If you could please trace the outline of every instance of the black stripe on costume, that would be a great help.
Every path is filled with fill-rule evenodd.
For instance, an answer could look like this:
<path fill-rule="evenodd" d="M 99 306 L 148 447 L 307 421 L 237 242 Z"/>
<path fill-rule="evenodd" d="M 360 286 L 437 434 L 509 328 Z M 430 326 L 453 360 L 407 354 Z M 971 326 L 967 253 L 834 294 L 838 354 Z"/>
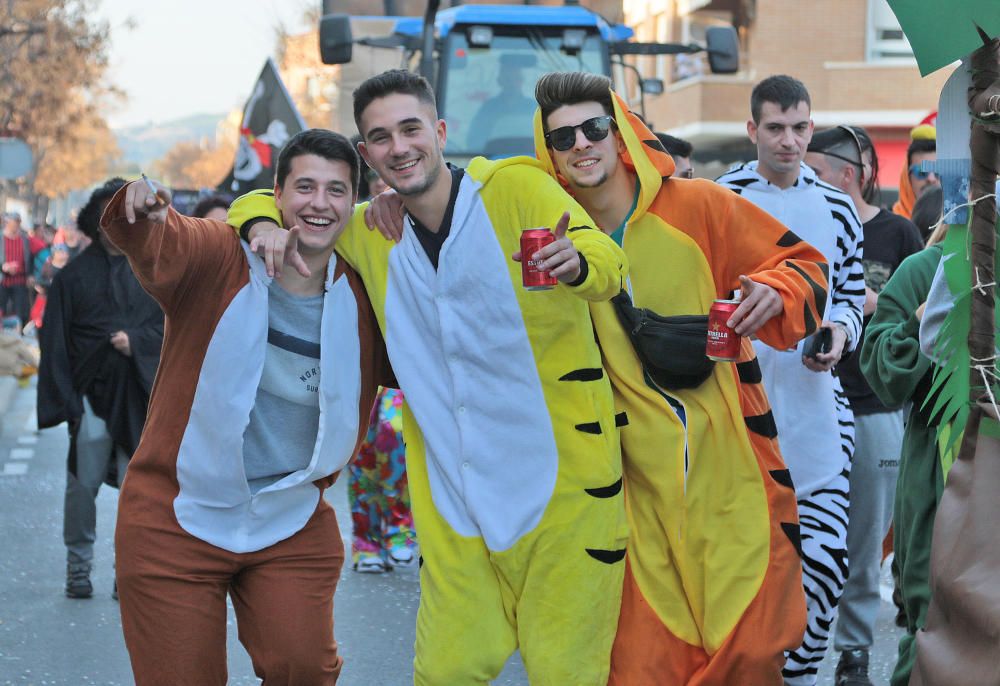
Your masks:
<path fill-rule="evenodd" d="M 762 415 L 748 416 L 744 417 L 748 429 L 759 435 L 763 436 L 770 439 L 776 438 L 778 434 L 776 425 L 771 410 Z"/>
<path fill-rule="evenodd" d="M 659 152 L 667 152 L 661 142 L 657 139 L 652 139 L 650 140 L 643 140 L 643 143 L 652 149 Z"/>
<path fill-rule="evenodd" d="M 837 536 L 837 530 L 831 525 L 825 522 L 814 514 L 800 511 L 799 519 L 800 525 L 805 526 L 811 531 L 822 533 L 832 536 Z"/>
<path fill-rule="evenodd" d="M 626 552 L 624 548 L 616 550 L 595 549 L 587 548 L 586 551 L 592 558 L 606 564 L 613 564 L 619 562 L 624 559 Z"/>
<path fill-rule="evenodd" d="M 801 240 L 793 231 L 786 231 L 779 239 L 776 244 L 779 247 L 791 247 L 801 242 Z"/>
<path fill-rule="evenodd" d="M 602 499 L 614 497 L 621 492 L 623 483 L 623 478 L 620 477 L 616 482 L 608 486 L 584 489 L 587 494 L 593 497 Z"/>
<path fill-rule="evenodd" d="M 809 558 L 803 558 L 803 575 L 813 580 L 818 588 L 822 593 L 827 607 L 831 609 L 837 606 L 844 581 L 844 577 L 838 578 L 830 567 L 817 560 Z M 825 545 L 820 547 L 827 549 Z"/>
<path fill-rule="evenodd" d="M 816 331 L 817 327 L 817 323 L 814 317 L 808 301 L 804 301 L 804 310 L 803 315 L 806 334 L 810 334 Z M 825 307 L 825 300 L 823 304 L 820 308 Z"/>
<path fill-rule="evenodd" d="M 758 361 L 756 357 L 748 361 L 737 363 L 737 371 L 740 382 L 746 384 L 759 384 L 762 380 L 762 373 Z"/>
<path fill-rule="evenodd" d="M 822 307 L 825 305 L 827 294 L 826 288 L 819 285 L 803 270 L 792 260 L 786 260 L 785 264 L 799 274 L 804 279 L 811 289 L 813 293 L 815 303 L 817 307 Z"/>
<path fill-rule="evenodd" d="M 848 553 L 846 549 L 836 549 L 821 543 L 821 548 L 828 554 L 837 566 L 841 574 L 841 578 L 846 579 L 848 576 Z"/>
<path fill-rule="evenodd" d="M 810 500 L 806 500 L 799 503 L 800 520 L 807 517 L 811 517 L 821 522 L 823 530 L 832 535 L 837 535 L 830 525 L 815 515 L 807 514 L 806 508 L 817 511 L 831 520 L 838 522 L 842 528 L 846 530 L 848 517 L 846 511 L 841 515 L 817 503 Z M 846 509 L 842 504 L 836 503 L 839 508 Z M 845 502 L 849 502 L 846 495 L 841 494 L 844 498 Z"/>
<path fill-rule="evenodd" d="M 831 186 L 828 190 L 832 190 L 837 194 L 823 194 L 828 203 L 836 206 L 852 218 L 856 217 L 856 213 L 855 208 L 847 195 L 842 191 Z"/>
<path fill-rule="evenodd" d="M 629 420 L 625 410 L 615 415 L 615 426 L 619 428 L 629 425 Z"/>
<path fill-rule="evenodd" d="M 579 226 L 577 226 L 569 228 L 566 233 L 575 232 L 581 230 L 591 230 L 594 228 L 589 226 L 583 225 Z"/>
<path fill-rule="evenodd" d="M 601 425 L 597 422 L 590 422 L 588 423 L 583 423 L 575 425 L 575 428 L 579 431 L 586 433 L 598 435 L 602 433 Z"/>
<path fill-rule="evenodd" d="M 803 556 L 800 526 L 794 523 L 782 522 L 781 527 L 786 536 L 796 550 L 801 559 Z"/>
<path fill-rule="evenodd" d="M 604 378 L 604 372 L 602 368 L 583 368 L 569 372 L 558 379 L 561 381 L 596 381 Z"/>
<path fill-rule="evenodd" d="M 789 470 L 787 469 L 770 470 L 769 473 L 773 480 L 777 483 L 790 489 L 794 489 L 793 481 Z"/>
<path fill-rule="evenodd" d="M 756 178 L 750 177 L 752 178 L 748 178 L 729 180 L 725 180 L 724 183 L 728 185 L 736 186 L 743 189 L 755 182 Z"/>

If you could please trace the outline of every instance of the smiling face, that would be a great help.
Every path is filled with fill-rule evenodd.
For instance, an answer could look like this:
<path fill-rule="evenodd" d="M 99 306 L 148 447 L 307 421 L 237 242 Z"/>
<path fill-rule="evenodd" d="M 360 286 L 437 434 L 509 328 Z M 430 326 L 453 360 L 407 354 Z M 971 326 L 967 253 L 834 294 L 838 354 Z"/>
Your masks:
<path fill-rule="evenodd" d="M 422 102 L 415 96 L 398 93 L 374 99 L 365 109 L 359 119 L 363 142 L 357 147 L 365 159 L 387 185 L 403 196 L 415 196 L 428 192 L 446 168 L 442 151 L 446 141 L 446 126 L 444 121 L 436 118 L 433 107 Z"/>
<path fill-rule="evenodd" d="M 562 152 L 550 146 L 549 150 L 557 170 L 573 188 L 594 188 L 602 185 L 616 174 L 627 172 L 619 162 L 619 155 L 624 149 L 624 144 L 617 130 L 613 127 L 607 137 L 599 141 L 590 141 L 579 127 L 575 129 L 575 140 L 573 146 Z M 548 132 L 566 126 L 577 126 L 590 119 L 604 116 L 608 114 L 600 103 L 592 101 L 558 107 L 547 117 L 546 126 Z"/>
<path fill-rule="evenodd" d="M 282 186 L 275 186 L 275 201 L 282 215 L 283 225 L 287 227 L 300 226 L 299 249 L 304 256 L 321 254 L 328 257 L 353 212 L 354 199 L 349 165 L 341 160 L 332 160 L 313 154 L 302 154 L 291 159 L 288 173 Z"/>
<path fill-rule="evenodd" d="M 810 109 L 808 104 L 802 101 L 784 111 L 778 103 L 767 101 L 762 103 L 759 122 L 747 121 L 748 136 L 758 149 L 758 170 L 763 177 L 780 187 L 790 186 L 796 179 L 813 132 L 813 123 L 810 118 Z"/>

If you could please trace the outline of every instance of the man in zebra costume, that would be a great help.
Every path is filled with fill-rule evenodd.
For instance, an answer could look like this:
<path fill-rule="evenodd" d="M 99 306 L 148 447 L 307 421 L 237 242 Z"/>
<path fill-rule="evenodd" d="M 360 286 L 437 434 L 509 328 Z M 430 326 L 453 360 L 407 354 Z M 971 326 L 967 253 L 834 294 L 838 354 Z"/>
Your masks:
<path fill-rule="evenodd" d="M 850 195 L 821 181 L 802 161 L 813 132 L 808 91 L 800 81 L 787 76 L 772 76 L 756 85 L 751 96 L 751 118 L 747 125 L 749 137 L 757 147 L 759 159 L 731 169 L 717 181 L 763 208 L 824 254 L 829 264 L 827 318 L 820 327 L 828 330 L 826 344 L 812 355 L 812 338 L 801 342 L 793 350 L 779 351 L 755 342 L 766 391 L 773 407 L 780 447 L 795 484 L 801 527 L 804 587 L 807 601 L 808 621 L 802 645 L 788 654 L 783 678 L 791 686 L 811 686 L 816 683 L 818 666 L 823 658 L 848 570 L 847 541 L 849 475 L 854 442 L 854 420 L 842 387 L 831 371 L 844 354 L 854 351 L 860 336 L 865 293 L 862 263 L 862 227 Z"/>

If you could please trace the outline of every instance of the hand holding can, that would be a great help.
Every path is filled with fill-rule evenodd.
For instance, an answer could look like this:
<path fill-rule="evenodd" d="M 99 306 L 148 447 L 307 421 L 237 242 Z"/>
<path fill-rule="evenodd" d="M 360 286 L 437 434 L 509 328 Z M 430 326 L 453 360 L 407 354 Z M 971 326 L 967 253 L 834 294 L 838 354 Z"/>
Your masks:
<path fill-rule="evenodd" d="M 710 359 L 717 361 L 728 362 L 736 361 L 739 356 L 742 337 L 736 333 L 733 327 L 728 326 L 728 321 L 740 304 L 739 298 L 730 300 L 715 300 L 709 311 L 706 350 L 706 356 Z"/>
<path fill-rule="evenodd" d="M 520 238 L 520 245 L 523 287 L 527 290 L 550 290 L 558 283 L 558 279 L 548 271 L 539 268 L 544 259 L 535 260 L 533 255 L 545 246 L 555 242 L 555 235 L 548 228 L 537 228 L 523 231 Z"/>

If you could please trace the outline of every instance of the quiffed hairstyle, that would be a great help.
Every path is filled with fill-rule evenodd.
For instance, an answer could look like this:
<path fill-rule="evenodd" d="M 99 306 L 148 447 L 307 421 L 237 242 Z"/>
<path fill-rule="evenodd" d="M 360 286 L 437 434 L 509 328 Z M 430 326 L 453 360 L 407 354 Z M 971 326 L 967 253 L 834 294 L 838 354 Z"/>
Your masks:
<path fill-rule="evenodd" d="M 543 128 L 548 132 L 547 117 L 560 107 L 588 102 L 597 102 L 601 104 L 606 114 L 611 115 L 614 111 L 610 90 L 612 85 L 611 80 L 606 76 L 583 72 L 554 72 L 543 75 L 535 85 L 535 99 L 541 110 Z"/>
<path fill-rule="evenodd" d="M 126 185 L 126 181 L 118 176 L 108 180 L 101 186 L 94 190 L 87 202 L 79 212 L 77 220 L 78 229 L 92 240 L 97 240 L 100 229 L 100 223 L 101 215 L 107 202 L 112 198 L 119 189 Z"/>
<path fill-rule="evenodd" d="M 279 153 L 276 170 L 276 186 L 283 187 L 291 166 L 292 159 L 302 155 L 312 154 L 331 161 L 343 161 L 348 165 L 351 175 L 352 192 L 356 195 L 358 190 L 359 174 L 359 160 L 358 153 L 347 138 L 340 134 L 326 129 L 308 129 L 295 134 L 288 140 Z"/>
<path fill-rule="evenodd" d="M 767 78 L 758 83 L 753 89 L 751 95 L 751 115 L 755 124 L 759 124 L 763 102 L 771 102 L 780 106 L 782 113 L 804 101 L 811 110 L 811 100 L 808 91 L 802 82 L 792 77 L 785 75 L 775 75 Z"/>
<path fill-rule="evenodd" d="M 437 120 L 437 107 L 432 87 L 426 78 L 412 72 L 401 69 L 392 69 L 367 79 L 353 92 L 353 109 L 355 123 L 363 138 L 365 134 L 361 129 L 361 115 L 374 100 L 394 94 L 401 94 L 414 96 L 421 102 L 431 107 Z"/>
<path fill-rule="evenodd" d="M 657 138 L 671 157 L 678 157 L 689 158 L 693 151 L 693 145 L 689 142 L 683 139 L 678 138 L 665 133 L 654 133 Z"/>

